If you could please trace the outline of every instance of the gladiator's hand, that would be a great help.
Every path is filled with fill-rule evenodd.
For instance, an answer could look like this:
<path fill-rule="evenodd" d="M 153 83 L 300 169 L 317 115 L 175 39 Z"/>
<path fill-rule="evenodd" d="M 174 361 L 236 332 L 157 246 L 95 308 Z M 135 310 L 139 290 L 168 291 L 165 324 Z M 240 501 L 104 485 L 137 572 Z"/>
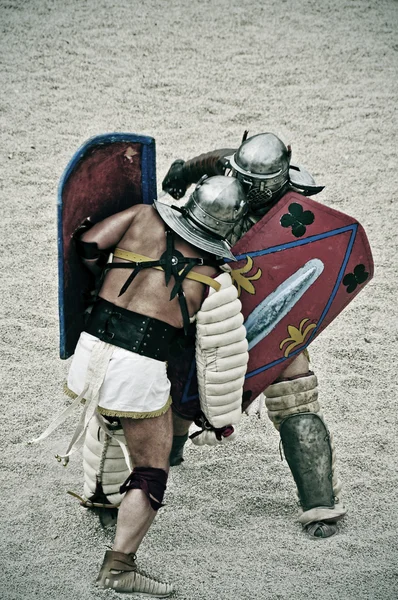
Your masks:
<path fill-rule="evenodd" d="M 114 249 L 99 249 L 97 242 L 87 242 L 81 239 L 84 234 L 94 226 L 94 223 L 88 218 L 80 225 L 79 225 L 72 235 L 78 255 L 84 261 L 86 265 L 93 273 L 96 277 L 100 277 L 103 268 L 107 263 L 110 253 Z M 87 261 L 91 261 L 89 265 Z"/>
<path fill-rule="evenodd" d="M 203 414 L 195 423 L 203 429 L 190 435 L 190 438 L 195 445 L 200 446 L 207 445 L 214 446 L 226 443 L 235 439 L 237 434 L 233 425 L 225 426 L 221 428 L 214 428 L 206 419 Z"/>
<path fill-rule="evenodd" d="M 223 444 L 236 438 L 236 432 L 233 426 L 223 427 L 223 431 L 219 429 L 208 430 L 204 430 L 196 432 L 189 437 L 195 445 L 200 446 L 206 445 L 213 446 Z"/>
<path fill-rule="evenodd" d="M 183 174 L 183 169 L 185 162 L 181 159 L 176 159 L 172 164 L 168 172 L 162 182 L 162 189 L 169 194 L 174 198 L 178 200 L 184 196 L 186 192 L 188 186 L 184 179 Z"/>
<path fill-rule="evenodd" d="M 94 224 L 90 219 L 90 217 L 88 217 L 76 228 L 72 235 L 72 237 L 76 240 L 80 239 L 80 238 L 84 233 L 92 228 Z"/>
<path fill-rule="evenodd" d="M 81 239 L 84 233 L 85 233 L 93 227 L 94 223 L 91 222 L 90 218 L 86 218 L 76 229 L 71 236 L 74 240 L 76 249 L 79 256 L 84 259 L 97 260 L 100 254 L 96 243 L 91 243 L 85 242 Z"/>

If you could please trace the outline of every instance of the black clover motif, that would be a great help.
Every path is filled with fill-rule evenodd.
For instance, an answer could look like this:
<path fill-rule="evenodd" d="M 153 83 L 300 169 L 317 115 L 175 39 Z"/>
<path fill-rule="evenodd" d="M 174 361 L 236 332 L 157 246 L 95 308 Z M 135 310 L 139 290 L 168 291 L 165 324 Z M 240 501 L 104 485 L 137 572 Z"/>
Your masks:
<path fill-rule="evenodd" d="M 289 213 L 283 215 L 280 222 L 283 227 L 287 228 L 292 226 L 292 233 L 295 237 L 299 237 L 303 236 L 306 232 L 306 226 L 312 224 L 314 221 L 314 214 L 308 210 L 304 211 L 302 205 L 295 203 L 291 203 L 288 208 Z"/>
<path fill-rule="evenodd" d="M 345 275 L 343 279 L 343 283 L 347 288 L 347 293 L 352 293 L 357 287 L 359 285 L 363 283 L 368 279 L 369 273 L 365 271 L 365 266 L 362 264 L 358 264 L 354 269 L 353 273 L 349 273 Z"/>

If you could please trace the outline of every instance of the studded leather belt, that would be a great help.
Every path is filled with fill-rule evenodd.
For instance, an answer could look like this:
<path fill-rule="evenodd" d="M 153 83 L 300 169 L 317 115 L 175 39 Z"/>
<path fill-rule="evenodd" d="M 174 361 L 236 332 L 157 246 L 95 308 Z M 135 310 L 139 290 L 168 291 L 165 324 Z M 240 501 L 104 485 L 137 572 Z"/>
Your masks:
<path fill-rule="evenodd" d="M 169 354 L 170 343 L 178 336 L 183 331 L 157 319 L 139 314 L 117 306 L 99 297 L 95 304 L 83 330 L 104 341 L 132 352 L 162 361 L 167 361 Z"/>

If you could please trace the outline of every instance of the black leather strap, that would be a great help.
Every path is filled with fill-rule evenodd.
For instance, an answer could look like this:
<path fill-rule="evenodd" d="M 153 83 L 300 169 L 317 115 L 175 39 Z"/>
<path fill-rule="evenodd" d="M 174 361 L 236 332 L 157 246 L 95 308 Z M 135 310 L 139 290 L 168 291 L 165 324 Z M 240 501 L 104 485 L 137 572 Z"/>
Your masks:
<path fill-rule="evenodd" d="M 167 361 L 172 342 L 179 336 L 182 331 L 162 321 L 127 310 L 107 301 L 100 297 L 95 304 L 83 330 L 104 341 L 138 354 L 163 361 Z"/>
<path fill-rule="evenodd" d="M 216 260 L 209 259 L 186 257 L 174 247 L 174 232 L 168 228 L 166 230 L 166 250 L 158 260 L 152 261 L 135 262 L 131 261 L 127 263 L 112 263 L 107 265 L 106 269 L 123 268 L 133 268 L 133 272 L 130 274 L 119 292 L 119 296 L 125 293 L 139 272 L 143 269 L 156 267 L 160 266 L 165 271 L 165 284 L 168 285 L 172 276 L 174 277 L 175 283 L 170 295 L 170 300 L 173 300 L 177 295 L 183 319 L 184 332 L 187 336 L 190 324 L 189 317 L 189 313 L 184 292 L 182 288 L 183 281 L 195 265 L 207 265 L 216 266 L 219 264 Z"/>

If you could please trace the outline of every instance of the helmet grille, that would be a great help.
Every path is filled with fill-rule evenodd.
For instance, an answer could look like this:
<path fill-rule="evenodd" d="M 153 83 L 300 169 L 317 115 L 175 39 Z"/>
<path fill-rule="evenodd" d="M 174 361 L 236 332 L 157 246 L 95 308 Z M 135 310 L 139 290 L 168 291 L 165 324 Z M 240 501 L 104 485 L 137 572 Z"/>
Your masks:
<path fill-rule="evenodd" d="M 263 205 L 269 202 L 272 197 L 272 192 L 268 189 L 261 190 L 256 187 L 252 187 L 247 194 L 247 198 L 251 206 L 256 206 Z"/>

